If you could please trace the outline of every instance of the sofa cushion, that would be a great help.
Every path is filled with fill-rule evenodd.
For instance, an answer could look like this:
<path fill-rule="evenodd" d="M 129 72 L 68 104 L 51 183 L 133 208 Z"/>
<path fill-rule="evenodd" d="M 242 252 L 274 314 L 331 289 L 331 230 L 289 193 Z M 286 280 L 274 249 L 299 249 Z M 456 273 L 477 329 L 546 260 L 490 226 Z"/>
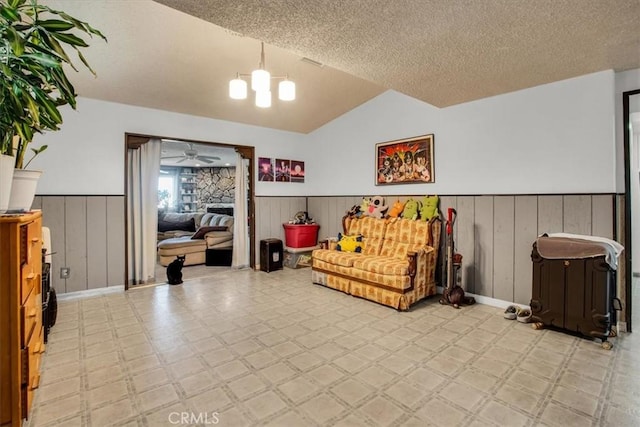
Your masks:
<path fill-rule="evenodd" d="M 352 272 L 352 268 L 330 263 L 314 258 L 313 257 L 312 264 L 314 269 L 319 269 L 326 272 L 332 273 L 336 273 L 350 277 Z"/>
<path fill-rule="evenodd" d="M 208 248 L 217 247 L 233 247 L 233 233 L 228 231 L 216 231 L 205 234 L 205 238 Z M 226 241 L 228 244 L 223 245 Z"/>
<path fill-rule="evenodd" d="M 207 213 L 202 216 L 200 223 L 201 226 L 225 226 L 229 231 L 233 231 L 234 217 L 222 214 L 211 213 Z"/>
<path fill-rule="evenodd" d="M 317 259 L 330 264 L 338 265 L 346 267 L 352 267 L 354 260 L 359 259 L 362 255 L 354 252 L 350 253 L 324 249 L 317 249 L 312 252 L 312 258 Z"/>
<path fill-rule="evenodd" d="M 158 232 L 177 231 L 187 231 L 194 232 L 196 231 L 194 219 L 192 218 L 187 220 L 179 222 L 168 221 L 164 220 L 158 220 Z"/>
<path fill-rule="evenodd" d="M 362 254 L 366 255 L 378 255 L 380 254 L 384 239 L 375 237 L 363 237 L 363 242 L 364 242 Z"/>
<path fill-rule="evenodd" d="M 408 243 L 416 243 L 424 245 L 429 244 L 430 228 L 431 224 L 427 222 L 418 221 L 406 219 L 396 219 L 388 224 L 384 238 L 392 241 Z"/>
<path fill-rule="evenodd" d="M 196 226 L 199 226 L 202 217 L 204 213 L 200 212 L 181 213 L 173 212 L 165 213 L 162 220 L 166 221 L 175 222 L 181 222 L 186 221 L 193 218 Z"/>
<path fill-rule="evenodd" d="M 382 257 L 386 257 L 400 259 L 405 259 L 409 252 L 414 252 L 419 253 L 426 250 L 428 246 L 418 243 L 409 243 L 401 242 L 390 240 L 385 239 L 380 254 Z"/>
<path fill-rule="evenodd" d="M 371 217 L 362 217 L 358 219 L 347 219 L 348 223 L 348 235 L 362 235 L 366 237 L 380 238 L 384 238 L 387 224 L 387 221 L 378 219 Z"/>
<path fill-rule="evenodd" d="M 206 234 L 210 232 L 218 231 L 222 231 L 226 232 L 227 231 L 227 227 L 223 226 L 201 226 L 193 235 L 191 238 L 194 239 L 204 239 Z"/>
<path fill-rule="evenodd" d="M 410 276 L 406 275 L 390 275 L 372 272 L 367 270 L 363 270 L 352 267 L 350 273 L 353 278 L 375 283 L 379 284 L 387 288 L 400 291 L 410 288 L 411 284 Z"/>
<path fill-rule="evenodd" d="M 407 275 L 409 264 L 407 260 L 402 260 L 394 258 L 390 258 L 385 256 L 365 256 L 353 261 L 353 268 L 388 275 Z"/>
<path fill-rule="evenodd" d="M 188 236 L 184 236 L 186 237 L 172 238 L 164 240 L 158 243 L 158 251 L 161 256 L 171 256 L 182 255 L 192 253 L 204 252 L 206 249 L 206 243 L 202 240 L 193 240 Z"/>

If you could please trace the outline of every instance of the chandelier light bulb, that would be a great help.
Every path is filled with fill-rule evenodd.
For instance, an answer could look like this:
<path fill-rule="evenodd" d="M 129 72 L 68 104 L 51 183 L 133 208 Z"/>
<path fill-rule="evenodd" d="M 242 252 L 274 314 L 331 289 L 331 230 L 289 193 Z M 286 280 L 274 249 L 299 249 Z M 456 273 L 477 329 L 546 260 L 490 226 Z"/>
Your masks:
<path fill-rule="evenodd" d="M 251 89 L 257 92 L 261 92 L 270 91 L 270 83 L 271 77 L 269 72 L 263 69 L 259 69 L 253 71 L 251 75 Z"/>
<path fill-rule="evenodd" d="M 255 105 L 258 107 L 263 108 L 267 108 L 271 107 L 271 91 L 257 91 L 256 94 Z"/>
<path fill-rule="evenodd" d="M 294 81 L 289 80 L 284 80 L 279 83 L 279 99 L 283 101 L 290 101 L 295 100 L 296 93 L 296 89 Z"/>
<path fill-rule="evenodd" d="M 229 96 L 233 99 L 242 100 L 247 98 L 247 82 L 239 78 L 237 78 L 230 81 L 229 86 Z"/>

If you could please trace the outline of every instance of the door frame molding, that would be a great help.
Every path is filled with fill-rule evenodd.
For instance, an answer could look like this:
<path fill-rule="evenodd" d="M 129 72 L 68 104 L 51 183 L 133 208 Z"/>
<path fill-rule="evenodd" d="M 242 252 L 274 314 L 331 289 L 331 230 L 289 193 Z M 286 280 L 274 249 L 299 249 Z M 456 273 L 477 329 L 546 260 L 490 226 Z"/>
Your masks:
<path fill-rule="evenodd" d="M 632 246 L 631 221 L 632 217 L 631 206 L 631 186 L 630 149 L 631 139 L 629 133 L 630 122 L 629 118 L 630 112 L 630 98 L 631 96 L 640 94 L 640 89 L 622 92 L 623 110 L 623 145 L 624 149 L 625 191 L 624 228 L 625 266 L 625 317 L 627 333 L 632 331 L 632 282 L 633 276 L 632 255 Z"/>

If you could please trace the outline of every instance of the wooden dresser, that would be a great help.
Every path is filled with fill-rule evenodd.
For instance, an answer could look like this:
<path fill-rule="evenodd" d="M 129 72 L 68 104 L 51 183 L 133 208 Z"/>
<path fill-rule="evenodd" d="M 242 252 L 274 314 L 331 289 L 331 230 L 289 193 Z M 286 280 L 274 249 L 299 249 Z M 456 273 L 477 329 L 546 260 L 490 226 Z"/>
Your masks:
<path fill-rule="evenodd" d="M 20 426 L 23 419 L 28 417 L 34 392 L 38 387 L 40 379 L 40 357 L 44 351 L 42 317 L 42 292 L 41 285 L 42 263 L 42 223 L 40 210 L 24 214 L 13 216 L 0 216 L 0 426 Z"/>

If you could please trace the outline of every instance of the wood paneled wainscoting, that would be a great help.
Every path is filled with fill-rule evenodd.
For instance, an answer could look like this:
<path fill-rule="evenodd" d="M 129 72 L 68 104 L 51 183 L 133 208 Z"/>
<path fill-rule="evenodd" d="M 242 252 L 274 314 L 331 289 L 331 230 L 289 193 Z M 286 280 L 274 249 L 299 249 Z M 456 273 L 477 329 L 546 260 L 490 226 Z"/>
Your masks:
<path fill-rule="evenodd" d="M 463 255 L 461 274 L 462 285 L 471 293 L 496 299 L 528 305 L 531 297 L 532 269 L 530 257 L 533 243 L 538 235 L 547 232 L 562 232 L 600 236 L 623 241 L 623 233 L 616 231 L 617 222 L 616 217 L 620 202 L 615 194 L 580 194 L 576 195 L 520 195 L 440 196 L 440 208 L 444 216 L 448 207 L 455 208 L 458 214 L 454 234 L 456 251 Z M 341 219 L 345 212 L 354 205 L 361 203 L 362 197 L 341 196 L 337 197 L 307 197 L 308 212 L 321 225 L 320 237 L 336 236 L 342 230 Z M 391 206 L 396 199 L 405 200 L 412 197 L 419 199 L 423 196 L 386 196 L 386 203 Z"/>
<path fill-rule="evenodd" d="M 464 256 L 461 274 L 462 284 L 469 292 L 487 297 L 524 304 L 529 304 L 531 292 L 531 249 L 536 236 L 545 232 L 563 232 L 595 235 L 623 241 L 624 231 L 619 215 L 624 207 L 624 196 L 612 194 L 579 194 L 575 195 L 525 195 L 441 196 L 440 207 L 444 214 L 449 206 L 455 208 L 458 214 L 455 230 L 456 250 Z M 37 196 L 33 207 L 43 210 L 43 225 L 51 229 L 53 252 L 52 278 L 59 293 L 113 286 L 123 286 L 125 274 L 124 249 L 124 196 Z M 363 196 L 260 196 L 255 198 L 256 217 L 256 248 L 262 239 L 278 238 L 284 241 L 284 231 L 282 224 L 288 222 L 299 211 L 308 211 L 320 226 L 319 238 L 335 237 L 341 229 L 341 217 L 355 204 L 360 204 Z M 60 267 L 71 267 L 71 276 L 67 279 L 60 279 Z M 387 203 L 391 204 L 397 199 L 419 198 L 423 196 L 387 196 Z M 260 261 L 256 252 L 256 265 Z"/>
<path fill-rule="evenodd" d="M 32 207 L 43 211 L 43 225 L 50 228 L 53 254 L 51 273 L 52 285 L 58 293 L 62 293 L 115 286 L 124 286 L 125 276 L 125 265 L 124 196 L 118 195 L 110 196 L 69 196 L 36 196 Z M 70 267 L 70 276 L 66 279 L 59 278 L 61 267 Z"/>

